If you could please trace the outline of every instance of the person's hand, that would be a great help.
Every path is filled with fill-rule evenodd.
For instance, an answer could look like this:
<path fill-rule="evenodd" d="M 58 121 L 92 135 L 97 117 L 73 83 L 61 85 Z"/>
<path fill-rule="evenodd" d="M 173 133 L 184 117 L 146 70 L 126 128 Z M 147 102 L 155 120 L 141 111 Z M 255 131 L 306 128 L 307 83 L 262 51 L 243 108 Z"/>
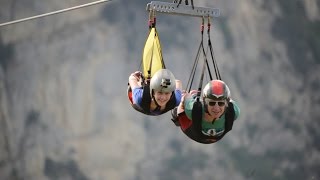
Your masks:
<path fill-rule="evenodd" d="M 184 112 L 184 103 L 185 102 L 181 101 L 177 108 L 177 114 L 179 114 L 183 112 Z"/>
<path fill-rule="evenodd" d="M 178 106 L 177 110 L 177 114 L 179 114 L 183 112 L 184 111 L 184 107 L 185 97 L 188 93 L 184 90 L 182 90 L 182 94 L 180 104 Z"/>
<path fill-rule="evenodd" d="M 197 90 L 191 90 L 189 93 L 187 92 L 186 91 L 183 97 L 184 99 L 189 98 L 191 98 L 195 96 L 199 91 Z"/>
<path fill-rule="evenodd" d="M 186 90 L 182 90 L 182 96 L 183 96 L 188 92 Z"/>
<path fill-rule="evenodd" d="M 193 95 L 198 93 L 200 91 L 196 90 L 191 90 L 189 94 Z"/>
<path fill-rule="evenodd" d="M 192 90 L 188 93 L 187 91 L 183 90 L 182 93 L 182 95 L 180 103 L 177 110 L 178 114 L 183 112 L 184 110 L 184 103 L 186 98 L 191 98 L 199 92 L 198 90 Z"/>
<path fill-rule="evenodd" d="M 137 79 L 138 82 L 140 80 L 142 76 L 143 76 L 141 71 L 137 71 L 131 74 L 133 76 Z"/>

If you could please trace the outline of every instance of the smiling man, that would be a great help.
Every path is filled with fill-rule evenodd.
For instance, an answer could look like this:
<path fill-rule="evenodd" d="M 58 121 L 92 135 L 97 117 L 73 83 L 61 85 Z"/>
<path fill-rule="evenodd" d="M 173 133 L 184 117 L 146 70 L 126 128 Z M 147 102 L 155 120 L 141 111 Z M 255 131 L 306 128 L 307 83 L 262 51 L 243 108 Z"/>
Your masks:
<path fill-rule="evenodd" d="M 233 121 L 237 119 L 240 113 L 240 109 L 236 102 L 231 99 L 230 91 L 227 85 L 223 81 L 219 80 L 212 80 L 207 84 L 203 90 L 202 96 L 202 100 L 200 109 L 193 109 L 196 102 L 196 95 L 198 91 L 194 90 L 189 93 L 184 93 L 180 103 L 176 110 L 172 111 L 173 120 L 176 125 L 180 126 L 183 132 L 192 139 L 198 142 L 207 144 L 209 143 L 213 143 L 221 139 L 227 132 L 231 130 L 233 125 Z"/>

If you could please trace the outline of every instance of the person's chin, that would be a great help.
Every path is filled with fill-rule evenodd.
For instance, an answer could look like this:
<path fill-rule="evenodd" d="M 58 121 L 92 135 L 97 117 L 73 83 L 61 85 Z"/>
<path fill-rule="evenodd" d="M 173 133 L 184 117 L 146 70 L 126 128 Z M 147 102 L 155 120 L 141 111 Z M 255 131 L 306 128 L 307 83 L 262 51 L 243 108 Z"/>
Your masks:
<path fill-rule="evenodd" d="M 166 102 L 159 102 L 157 103 L 161 106 L 165 106 L 166 104 Z"/>
<path fill-rule="evenodd" d="M 210 112 L 211 116 L 218 117 L 220 116 L 220 113 L 216 113 L 212 112 L 211 113 Z"/>
<path fill-rule="evenodd" d="M 162 106 L 162 107 L 167 105 L 165 104 L 167 103 L 161 103 L 160 106 Z"/>

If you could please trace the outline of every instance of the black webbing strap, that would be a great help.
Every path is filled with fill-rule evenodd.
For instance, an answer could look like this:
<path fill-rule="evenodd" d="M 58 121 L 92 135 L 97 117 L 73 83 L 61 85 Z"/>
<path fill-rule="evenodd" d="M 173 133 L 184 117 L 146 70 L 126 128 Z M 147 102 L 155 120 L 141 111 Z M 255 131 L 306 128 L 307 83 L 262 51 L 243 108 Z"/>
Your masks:
<path fill-rule="evenodd" d="M 143 93 L 142 97 L 141 108 L 146 112 L 150 112 L 151 97 L 150 94 L 150 88 L 149 84 L 145 84 L 143 87 Z"/>
<path fill-rule="evenodd" d="M 193 105 L 192 112 L 192 118 L 193 124 L 192 122 L 192 127 L 191 127 L 194 132 L 193 133 L 196 137 L 196 139 L 200 139 L 199 135 L 202 134 L 202 103 L 199 101 L 195 101 Z"/>
<path fill-rule="evenodd" d="M 228 104 L 227 112 L 226 110 L 225 117 L 225 129 L 222 135 L 215 139 L 217 140 L 217 141 L 221 139 L 231 130 L 232 130 L 234 120 L 235 116 L 234 108 L 232 103 L 230 101 Z"/>
<path fill-rule="evenodd" d="M 198 63 L 199 59 L 201 44 L 200 45 L 198 49 L 196 57 L 191 71 L 188 82 L 186 88 L 187 86 L 186 90 L 187 88 L 187 92 L 191 92 L 189 91 L 191 90 L 194 78 Z"/>
<path fill-rule="evenodd" d="M 222 139 L 228 132 L 232 130 L 234 120 L 235 116 L 233 104 L 230 102 L 229 102 L 227 110 L 225 114 L 225 129 L 222 135 L 218 137 L 216 137 L 205 135 L 202 132 L 202 125 L 200 121 L 193 121 L 193 124 L 187 129 L 184 132 L 187 136 L 197 142 L 205 144 L 210 144 L 218 141 Z M 196 102 L 194 104 L 194 108 L 192 111 L 192 119 L 199 118 L 201 117 L 202 119 L 202 106 Z"/>
<path fill-rule="evenodd" d="M 193 105 L 192 112 L 192 120 L 194 124 L 193 125 L 196 131 L 198 132 L 202 132 L 202 103 L 200 102 L 201 92 L 203 80 L 205 69 L 206 63 L 203 63 L 203 67 L 202 70 L 199 84 L 198 88 L 197 97 L 196 95 L 196 100 Z M 203 45 L 203 36 L 204 18 L 202 18 L 201 35 L 201 39 L 200 48 L 204 54 L 205 59 L 206 59 L 205 52 Z"/>
<path fill-rule="evenodd" d="M 216 76 L 216 77 L 218 80 L 222 80 L 218 67 L 216 60 L 215 61 L 212 45 L 210 35 L 211 24 L 210 23 L 210 17 L 208 17 L 208 27 L 207 31 L 208 37 L 208 44 L 210 52 L 211 57 L 213 64 Z M 212 81 L 212 78 L 211 79 Z"/>
<path fill-rule="evenodd" d="M 234 111 L 232 103 L 230 103 L 231 107 L 228 108 L 228 112 L 226 114 L 226 119 L 225 126 L 226 128 L 223 134 L 217 138 L 215 137 L 204 135 L 202 132 L 202 120 L 203 116 L 202 111 L 203 109 L 201 101 L 200 103 L 201 92 L 203 81 L 205 70 L 206 65 L 207 67 L 210 78 L 210 80 L 212 80 L 212 76 L 210 70 L 207 58 L 206 53 L 203 46 L 203 36 L 204 18 L 202 18 L 201 38 L 201 42 L 199 47 L 194 65 L 188 82 L 187 87 L 189 87 L 190 92 L 195 73 L 195 70 L 199 61 L 199 55 L 201 50 L 204 56 L 204 61 L 202 69 L 201 74 L 198 90 L 196 100 L 193 105 L 192 112 L 192 119 L 193 123 L 191 128 L 189 132 L 193 134 L 195 140 L 198 142 L 207 144 L 207 143 L 212 142 L 214 141 L 206 141 L 212 139 L 220 140 L 226 133 L 232 129 L 233 122 L 234 118 Z M 211 56 L 214 67 L 215 72 L 217 79 L 221 80 L 221 78 L 217 64 L 214 58 L 213 50 L 210 37 L 210 26 L 209 17 L 208 19 L 208 32 L 207 30 L 208 38 L 208 47 L 210 51 Z M 189 83 L 192 76 L 192 79 L 190 85 L 190 87 Z"/>
<path fill-rule="evenodd" d="M 195 75 L 196 71 L 200 56 L 201 52 L 203 54 L 204 62 L 204 63 L 207 67 L 208 73 L 210 80 L 214 80 L 213 79 L 208 61 L 206 53 L 208 50 L 209 48 L 211 56 L 213 62 L 214 68 L 217 78 L 221 80 L 219 71 L 217 65 L 217 64 L 213 57 L 213 50 L 210 38 L 210 24 L 208 21 L 208 32 L 207 30 L 208 36 L 208 47 L 207 51 L 205 51 L 203 43 L 204 22 L 204 18 L 202 18 L 201 33 L 201 40 L 197 53 L 194 63 L 192 68 L 186 88 L 189 93 L 191 90 Z M 202 70 L 203 74 L 201 74 L 201 77 L 204 73 L 203 68 Z M 201 85 L 202 87 L 202 82 Z"/>

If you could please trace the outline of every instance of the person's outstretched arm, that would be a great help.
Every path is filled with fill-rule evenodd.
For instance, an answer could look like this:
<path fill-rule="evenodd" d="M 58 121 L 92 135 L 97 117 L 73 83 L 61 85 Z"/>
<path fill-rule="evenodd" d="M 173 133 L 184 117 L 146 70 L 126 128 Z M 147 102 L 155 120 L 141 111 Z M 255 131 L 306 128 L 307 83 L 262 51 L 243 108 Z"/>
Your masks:
<path fill-rule="evenodd" d="M 137 71 L 133 73 L 129 76 L 129 84 L 132 90 L 136 88 L 137 88 L 141 87 L 142 73 L 139 71 Z"/>
<path fill-rule="evenodd" d="M 177 111 L 177 115 L 178 115 L 184 112 L 184 105 L 185 97 L 187 93 L 184 91 L 182 94 L 181 100 L 179 105 L 178 106 Z"/>
<path fill-rule="evenodd" d="M 191 90 L 189 93 L 185 91 L 183 91 L 181 100 L 177 110 L 177 114 L 179 114 L 185 111 L 185 103 L 186 101 L 184 100 L 189 99 L 193 99 L 193 98 L 197 93 L 199 91 L 195 90 Z"/>
<path fill-rule="evenodd" d="M 182 91 L 182 82 L 181 81 L 176 79 L 175 81 L 176 83 L 176 89 Z"/>

